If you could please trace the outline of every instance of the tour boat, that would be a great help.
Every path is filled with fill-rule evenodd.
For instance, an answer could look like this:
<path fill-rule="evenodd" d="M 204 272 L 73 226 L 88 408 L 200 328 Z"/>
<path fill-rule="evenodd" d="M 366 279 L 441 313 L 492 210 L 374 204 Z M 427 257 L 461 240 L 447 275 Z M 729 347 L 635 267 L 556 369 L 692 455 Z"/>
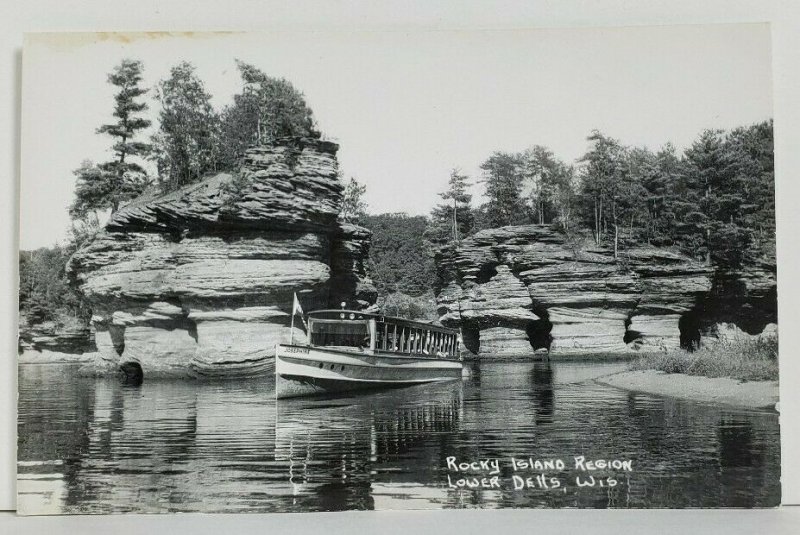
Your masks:
<path fill-rule="evenodd" d="M 276 384 L 276 398 L 286 398 L 373 388 L 398 387 L 437 381 L 460 379 L 462 375 L 462 362 L 459 355 L 458 331 L 421 322 L 352 310 L 319 310 L 307 314 L 307 344 L 277 344 L 275 364 Z"/>

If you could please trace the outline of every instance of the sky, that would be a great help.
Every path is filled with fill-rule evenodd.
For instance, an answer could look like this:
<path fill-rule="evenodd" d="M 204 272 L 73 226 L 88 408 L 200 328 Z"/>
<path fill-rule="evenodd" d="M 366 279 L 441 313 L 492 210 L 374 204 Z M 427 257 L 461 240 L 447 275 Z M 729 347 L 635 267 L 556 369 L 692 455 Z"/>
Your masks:
<path fill-rule="evenodd" d="M 180 60 L 192 62 L 219 110 L 242 88 L 234 59 L 250 62 L 271 76 L 285 77 L 303 92 L 325 137 L 340 143 L 339 164 L 345 178 L 353 177 L 368 187 L 365 199 L 371 213 L 396 212 L 428 214 L 446 188 L 450 170 L 457 166 L 476 182 L 481 178 L 479 166 L 494 151 L 516 152 L 537 144 L 549 147 L 557 156 L 570 163 L 588 150 L 587 135 L 596 128 L 626 144 L 657 149 L 668 141 L 684 149 L 706 128 L 730 128 L 772 118 L 772 89 L 769 27 L 765 24 L 483 31 L 200 33 L 188 34 L 27 34 L 23 54 L 20 249 L 28 250 L 64 241 L 71 223 L 67 211 L 74 192 L 74 171 L 83 160 L 104 161 L 111 158 L 111 138 L 94 133 L 98 126 L 111 121 L 114 88 L 106 82 L 107 75 L 124 58 L 140 59 L 144 65 L 144 87 L 152 88 Z M 148 97 L 150 119 L 156 120 L 159 105 Z M 473 192 L 479 199 L 483 186 L 474 184 Z"/>

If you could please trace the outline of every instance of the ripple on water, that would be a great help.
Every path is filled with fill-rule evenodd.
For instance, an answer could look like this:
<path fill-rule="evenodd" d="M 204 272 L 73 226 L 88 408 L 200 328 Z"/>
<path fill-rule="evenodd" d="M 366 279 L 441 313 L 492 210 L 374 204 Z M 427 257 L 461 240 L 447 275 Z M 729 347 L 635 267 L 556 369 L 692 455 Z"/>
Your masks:
<path fill-rule="evenodd" d="M 221 383 L 151 381 L 133 389 L 111 380 L 77 377 L 72 366 L 19 366 L 19 487 L 21 512 L 67 513 L 196 511 L 251 512 L 360 509 L 470 507 L 746 507 L 778 505 L 780 495 L 778 423 L 776 414 L 707 406 L 622 391 L 593 382 L 594 377 L 621 370 L 621 363 L 498 363 L 476 365 L 469 380 L 323 399 L 274 400 L 273 384 L 268 379 Z M 572 489 L 568 492 L 516 491 L 511 488 L 454 490 L 447 486 L 446 458 L 502 458 L 502 477 L 511 480 L 510 457 L 563 458 L 567 466 L 557 477 L 575 479 L 572 457 L 633 459 L 634 471 L 620 475 L 620 484 L 612 489 Z"/>

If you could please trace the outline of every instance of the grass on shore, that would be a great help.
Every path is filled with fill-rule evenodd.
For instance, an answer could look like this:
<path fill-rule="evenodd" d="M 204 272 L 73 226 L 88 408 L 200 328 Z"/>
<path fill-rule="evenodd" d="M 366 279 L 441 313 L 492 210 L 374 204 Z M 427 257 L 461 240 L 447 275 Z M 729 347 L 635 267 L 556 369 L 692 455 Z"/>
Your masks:
<path fill-rule="evenodd" d="M 712 377 L 727 377 L 742 381 L 767 381 L 778 380 L 778 342 L 776 336 L 763 336 L 765 337 L 723 339 L 701 347 L 694 351 L 674 350 L 644 355 L 631 363 L 631 369 L 638 370 L 654 369 L 669 373 L 681 373 L 689 375 Z"/>

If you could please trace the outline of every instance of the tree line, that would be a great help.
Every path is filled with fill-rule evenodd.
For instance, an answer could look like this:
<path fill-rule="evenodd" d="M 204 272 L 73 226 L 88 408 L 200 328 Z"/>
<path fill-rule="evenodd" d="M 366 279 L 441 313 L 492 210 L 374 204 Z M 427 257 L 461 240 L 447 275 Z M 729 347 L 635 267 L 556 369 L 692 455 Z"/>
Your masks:
<path fill-rule="evenodd" d="M 425 318 L 436 314 L 429 294 L 434 282 L 433 250 L 454 244 L 483 229 L 530 223 L 554 225 L 576 247 L 585 242 L 611 249 L 616 258 L 627 248 L 644 244 L 677 249 L 720 270 L 737 269 L 765 259 L 774 261 L 775 229 L 773 130 L 771 120 L 727 131 L 706 130 L 683 152 L 668 143 L 656 151 L 641 147 L 631 147 L 597 130 L 587 136 L 587 153 L 573 162 L 562 161 L 548 148 L 537 144 L 520 152 L 495 151 L 481 163 L 479 176 L 470 177 L 458 169 L 451 170 L 446 189 L 428 217 L 403 214 L 368 215 L 364 187 L 351 177 L 345 184 L 341 220 L 366 226 L 374 232 L 369 268 L 384 303 Z M 67 245 L 20 255 L 20 310 L 32 321 L 57 320 L 59 316 L 88 317 L 87 308 L 66 284 L 63 269 L 69 254 L 97 230 L 100 212 L 113 212 L 142 194 L 169 192 L 221 171 L 234 172 L 247 147 L 296 136 L 320 137 L 312 112 L 300 91 L 285 79 L 272 77 L 245 62 L 236 62 L 242 85 L 232 102 L 218 110 L 192 64 L 182 61 L 152 88 L 143 88 L 143 64 L 126 58 L 107 77 L 115 92 L 110 122 L 99 126 L 96 133 L 109 137 L 113 156 L 104 162 L 84 161 L 76 171 L 75 197 L 71 206 L 72 238 Z M 152 122 L 144 116 L 149 91 L 160 107 L 155 128 L 146 136 Z M 485 202 L 473 203 L 473 181 L 483 185 Z M 157 169 L 154 175 L 147 174 L 147 162 Z"/>
<path fill-rule="evenodd" d="M 549 224 L 564 234 L 566 241 L 577 249 L 590 245 L 609 248 L 618 259 L 627 248 L 644 245 L 672 248 L 712 266 L 719 274 L 765 261 L 775 263 L 775 220 L 773 138 L 772 120 L 728 130 L 706 130 L 682 153 L 669 142 L 656 151 L 641 147 L 630 147 L 596 130 L 588 135 L 586 153 L 572 163 L 562 161 L 548 148 L 537 145 L 518 153 L 494 151 L 480 165 L 481 174 L 473 180 L 459 169 L 452 169 L 447 186 L 429 217 L 401 214 L 366 215 L 366 210 L 351 211 L 350 218 L 372 230 L 371 272 L 382 299 L 415 303 L 417 308 L 406 311 L 428 318 L 432 311 L 420 309 L 421 299 L 435 284 L 434 251 L 440 247 L 456 247 L 461 240 L 483 229 L 525 224 Z M 358 206 L 365 189 L 352 179 L 346 190 L 346 203 Z M 485 201 L 475 206 L 471 192 L 474 181 L 483 186 Z"/>
<path fill-rule="evenodd" d="M 630 147 L 596 130 L 587 137 L 588 150 L 581 158 L 569 164 L 558 159 L 549 149 L 538 145 L 519 153 L 495 152 L 482 163 L 480 181 L 485 187 L 486 202 L 473 208 L 468 192 L 470 179 L 457 169 L 451 173 L 447 190 L 441 194 L 442 202 L 433 209 L 426 237 L 436 245 L 456 243 L 462 238 L 485 228 L 534 223 L 554 225 L 570 239 L 590 238 L 596 246 L 608 246 L 617 258 L 625 248 L 644 244 L 674 248 L 720 269 L 736 269 L 775 256 L 775 228 L 773 126 L 770 120 L 728 131 L 706 130 L 682 153 L 669 143 L 655 151 L 642 147 Z"/>
<path fill-rule="evenodd" d="M 518 153 L 495 151 L 480 164 L 481 175 L 475 179 L 484 186 L 486 202 L 473 207 L 469 177 L 456 168 L 451 172 L 447 190 L 441 194 L 442 202 L 434 208 L 424 232 L 425 241 L 435 247 L 456 242 L 481 229 L 528 223 L 553 224 L 573 241 L 589 236 L 597 246 L 610 246 L 616 258 L 627 247 L 643 244 L 673 247 L 717 267 L 736 269 L 762 258 L 774 258 L 774 177 L 772 120 L 730 130 L 706 130 L 682 153 L 669 143 L 655 151 L 642 147 L 631 147 L 597 130 L 587 136 L 588 151 L 574 162 L 564 162 L 545 146 L 535 145 Z M 142 87 L 142 63 L 126 58 L 108 75 L 108 82 L 115 87 L 113 122 L 99 126 L 97 132 L 111 137 L 114 159 L 96 164 L 86 161 L 75 173 L 77 177 L 76 196 L 70 212 L 79 226 L 91 226 L 97 211 L 112 211 L 152 187 L 161 192 L 174 190 L 214 172 L 234 170 L 248 146 L 272 142 L 286 136 L 319 136 L 312 112 L 301 93 L 286 79 L 271 77 L 249 63 L 235 62 L 243 85 L 230 104 L 215 111 L 210 96 L 192 64 L 181 61 L 153 89 L 155 99 L 160 105 L 157 128 L 148 140 L 138 139 L 151 122 L 140 115 L 148 108 L 142 99 L 149 90 Z M 365 217 L 364 188 L 352 178 L 346 183 L 342 219 L 355 222 Z M 149 177 L 141 164 L 144 159 L 155 163 L 156 177 Z"/>

